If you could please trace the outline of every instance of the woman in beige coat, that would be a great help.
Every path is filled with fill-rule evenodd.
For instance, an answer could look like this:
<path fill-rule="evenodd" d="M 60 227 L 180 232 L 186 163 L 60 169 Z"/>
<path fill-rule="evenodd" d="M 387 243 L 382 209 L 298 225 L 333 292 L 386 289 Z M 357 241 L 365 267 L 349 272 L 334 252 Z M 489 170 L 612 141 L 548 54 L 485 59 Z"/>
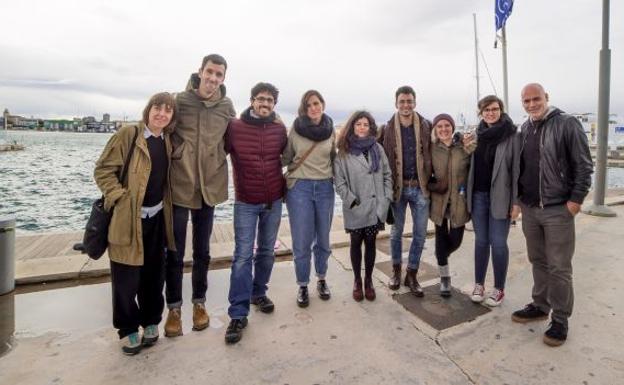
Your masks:
<path fill-rule="evenodd" d="M 158 326 L 161 320 L 164 304 L 163 292 L 165 260 L 165 248 L 175 250 L 172 227 L 172 212 L 169 173 L 171 150 L 169 136 L 175 124 L 176 116 L 175 101 L 170 93 L 160 93 L 151 97 L 143 112 L 143 120 L 139 125 L 122 127 L 108 142 L 96 164 L 94 175 L 97 184 L 105 197 L 105 209 L 113 211 L 108 235 L 113 307 L 113 323 L 122 341 L 122 352 L 131 355 L 138 353 L 142 347 L 154 344 L 159 337 Z M 129 156 L 128 171 L 125 180 L 120 180 L 124 163 Z M 143 327 L 143 337 L 139 337 L 139 326 Z"/>
<path fill-rule="evenodd" d="M 432 140 L 432 153 L 433 177 L 428 186 L 431 194 L 430 218 L 435 224 L 435 253 L 438 263 L 440 274 L 440 295 L 446 297 L 451 296 L 451 282 L 448 261 L 450 254 L 456 250 L 462 242 L 465 225 L 470 219 L 467 207 L 466 196 L 466 183 L 470 166 L 470 157 L 476 146 L 474 135 L 454 136 L 455 122 L 449 114 L 440 114 L 433 119 Z"/>

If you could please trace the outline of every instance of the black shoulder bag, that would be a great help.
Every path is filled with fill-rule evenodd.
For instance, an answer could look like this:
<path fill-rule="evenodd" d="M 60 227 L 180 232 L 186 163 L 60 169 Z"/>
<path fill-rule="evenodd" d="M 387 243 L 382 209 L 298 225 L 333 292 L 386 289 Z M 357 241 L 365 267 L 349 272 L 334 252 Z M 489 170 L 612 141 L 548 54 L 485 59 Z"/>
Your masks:
<path fill-rule="evenodd" d="M 83 237 L 82 248 L 78 245 L 74 245 L 74 249 L 80 249 L 90 257 L 95 260 L 99 259 L 104 253 L 108 246 L 108 233 L 114 207 L 107 212 L 104 208 L 104 195 L 93 203 L 90 215 L 86 225 L 85 232 Z M 137 128 L 128 153 L 126 157 L 120 178 L 120 181 L 123 187 L 127 187 L 126 177 L 129 164 L 133 154 L 139 130 Z"/>

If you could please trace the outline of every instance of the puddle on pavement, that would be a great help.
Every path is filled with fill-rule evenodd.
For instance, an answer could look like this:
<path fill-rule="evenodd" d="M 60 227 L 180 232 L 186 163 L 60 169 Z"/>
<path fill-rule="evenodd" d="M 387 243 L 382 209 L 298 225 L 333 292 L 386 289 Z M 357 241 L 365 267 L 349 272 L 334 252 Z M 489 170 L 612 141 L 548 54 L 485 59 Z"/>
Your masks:
<path fill-rule="evenodd" d="M 40 337 L 50 333 L 55 333 L 62 337 L 63 343 L 69 343 L 101 329 L 110 330 L 112 338 L 116 338 L 112 324 L 111 284 L 106 277 L 96 279 L 24 286 L 19 286 L 14 292 L 0 296 L 0 357 L 10 352 L 20 340 Z M 211 316 L 210 328 L 223 329 L 229 320 L 227 314 L 227 289 L 229 285 L 229 270 L 211 270 L 209 277 L 209 293 L 206 304 Z M 183 329 L 190 332 L 192 326 L 191 283 L 190 274 L 185 274 L 183 282 L 183 297 L 185 301 L 182 312 Z M 163 323 L 167 313 L 166 307 L 163 311 Z"/>

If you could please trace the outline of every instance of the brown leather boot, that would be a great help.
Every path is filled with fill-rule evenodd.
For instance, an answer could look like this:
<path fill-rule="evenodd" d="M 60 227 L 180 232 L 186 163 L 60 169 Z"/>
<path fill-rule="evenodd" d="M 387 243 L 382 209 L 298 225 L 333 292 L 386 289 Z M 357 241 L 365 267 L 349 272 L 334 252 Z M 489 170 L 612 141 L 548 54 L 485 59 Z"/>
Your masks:
<path fill-rule="evenodd" d="M 394 264 L 393 267 L 393 275 L 390 279 L 388 285 L 389 289 L 394 290 L 398 290 L 400 286 L 401 282 L 401 264 Z"/>
<path fill-rule="evenodd" d="M 364 290 L 365 298 L 369 301 L 374 301 L 376 297 L 376 295 L 374 287 L 371 278 L 369 278 L 364 280 Z"/>
<path fill-rule="evenodd" d="M 181 322 L 181 312 L 180 308 L 174 308 L 169 310 L 168 314 L 164 328 L 164 335 L 167 337 L 173 337 L 180 336 L 183 334 Z"/>
<path fill-rule="evenodd" d="M 422 289 L 417 280 L 417 269 L 412 269 L 408 268 L 405 283 L 407 284 L 405 285 L 409 287 L 411 293 L 418 297 L 423 297 L 424 293 Z"/>
<path fill-rule="evenodd" d="M 355 301 L 359 302 L 363 300 L 364 296 L 362 288 L 362 282 L 361 278 L 359 279 L 355 279 L 354 281 L 353 292 L 352 294 Z"/>
<path fill-rule="evenodd" d="M 209 317 L 206 311 L 204 303 L 197 303 L 193 305 L 193 330 L 198 331 L 205 329 L 209 326 Z"/>

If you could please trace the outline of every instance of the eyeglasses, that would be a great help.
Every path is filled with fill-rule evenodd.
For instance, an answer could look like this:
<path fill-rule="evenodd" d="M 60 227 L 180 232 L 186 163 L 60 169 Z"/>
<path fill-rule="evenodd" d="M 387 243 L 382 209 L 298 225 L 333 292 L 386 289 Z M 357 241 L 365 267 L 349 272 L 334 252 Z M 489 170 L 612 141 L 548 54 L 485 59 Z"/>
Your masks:
<path fill-rule="evenodd" d="M 415 104 L 415 101 L 413 100 L 401 100 L 397 102 L 399 103 L 397 104 L 404 105 L 411 105 Z"/>
<path fill-rule="evenodd" d="M 275 102 L 275 100 L 271 97 L 266 98 L 268 97 L 258 96 L 260 97 L 256 97 L 255 96 L 254 101 L 260 102 L 258 103 L 263 103 L 267 102 L 269 104 L 274 104 Z"/>
<path fill-rule="evenodd" d="M 485 113 L 492 113 L 499 112 L 502 110 L 498 107 L 493 107 L 495 108 L 487 108 L 482 111 Z"/>

